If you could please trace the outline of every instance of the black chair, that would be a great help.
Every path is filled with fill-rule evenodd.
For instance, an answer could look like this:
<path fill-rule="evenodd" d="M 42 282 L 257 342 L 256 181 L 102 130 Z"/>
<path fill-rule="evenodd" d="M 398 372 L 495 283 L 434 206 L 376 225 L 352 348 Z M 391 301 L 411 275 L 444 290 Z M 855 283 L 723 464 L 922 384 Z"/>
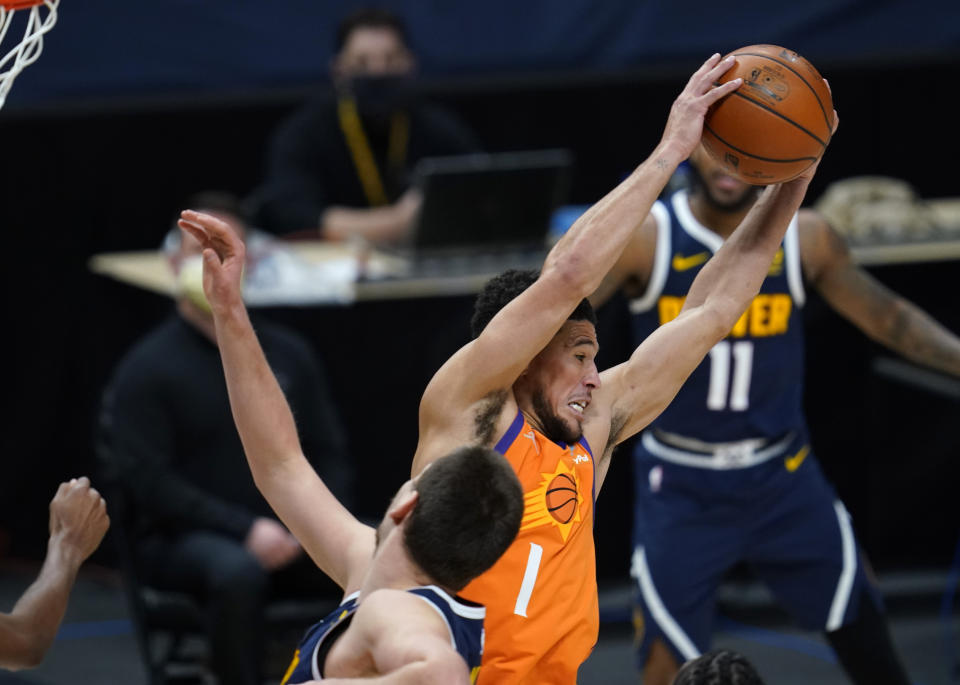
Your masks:
<path fill-rule="evenodd" d="M 130 500 L 116 476 L 109 450 L 101 441 L 96 449 L 101 473 L 98 486 L 107 498 L 111 521 L 111 531 L 140 654 L 147 672 L 149 685 L 211 684 L 217 682 L 208 666 L 209 648 L 205 625 L 206 618 L 200 604 L 189 594 L 156 588 L 144 582 L 137 563 L 133 535 L 134 510 Z M 336 605 L 340 598 L 291 599 L 275 600 L 269 603 L 266 610 L 267 637 L 270 643 L 265 650 L 264 673 L 275 675 L 278 680 L 294 650 L 304 628 L 326 616 Z"/>

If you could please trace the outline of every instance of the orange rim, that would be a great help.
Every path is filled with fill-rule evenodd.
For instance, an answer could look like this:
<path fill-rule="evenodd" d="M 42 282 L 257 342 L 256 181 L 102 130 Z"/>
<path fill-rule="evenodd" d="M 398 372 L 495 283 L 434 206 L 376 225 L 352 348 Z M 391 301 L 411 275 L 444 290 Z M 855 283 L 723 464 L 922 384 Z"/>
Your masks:
<path fill-rule="evenodd" d="M 0 0 L 0 6 L 3 6 L 5 9 L 13 11 L 27 8 L 43 4 L 44 0 Z"/>

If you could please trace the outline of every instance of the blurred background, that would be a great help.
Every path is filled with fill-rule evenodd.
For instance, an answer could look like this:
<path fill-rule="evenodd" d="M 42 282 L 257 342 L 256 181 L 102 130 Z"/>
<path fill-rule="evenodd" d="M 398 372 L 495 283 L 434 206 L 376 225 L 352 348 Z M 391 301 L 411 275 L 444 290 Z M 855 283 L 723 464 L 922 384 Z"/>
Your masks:
<path fill-rule="evenodd" d="M 7 387 L 0 500 L 0 557 L 41 560 L 46 540 L 47 505 L 60 480 L 95 471 L 93 432 L 103 386 L 125 350 L 170 309 L 168 298 L 91 272 L 87 262 L 99 253 L 157 249 L 181 200 L 200 189 L 217 188 L 245 196 L 262 180 L 268 136 L 283 117 L 330 85 L 328 70 L 336 22 L 356 3 L 332 1 L 163 0 L 151 3 L 110 0 L 62 0 L 58 25 L 47 35 L 42 56 L 18 78 L 0 115 L 0 209 Z M 381 4 L 405 16 L 419 61 L 418 90 L 462 117 L 488 152 L 565 147 L 574 159 L 568 203 L 592 204 L 644 158 L 658 141 L 670 106 L 691 71 L 708 56 L 758 42 L 787 46 L 809 59 L 831 83 L 841 125 L 807 197 L 811 204 L 835 181 L 865 175 L 903 179 L 924 199 L 960 197 L 955 166 L 959 149 L 953 92 L 960 79 L 960 4 L 940 1 L 810 0 L 800 3 L 730 3 L 588 0 L 465 3 L 413 0 Z M 960 534 L 958 394 L 950 383 L 934 391 L 881 372 L 887 355 L 814 298 L 806 308 L 808 371 L 806 401 L 816 451 L 854 518 L 865 550 L 879 570 L 948 569 Z M 410 468 L 419 395 L 437 366 L 467 340 L 471 296 L 456 295 L 269 309 L 269 314 L 306 333 L 325 363 L 357 466 L 355 513 L 376 518 Z M 870 272 L 957 332 L 956 261 L 934 255 L 919 261 L 876 262 Z M 630 461 L 624 448 L 597 508 L 598 571 L 601 582 L 626 580 L 629 563 Z M 601 367 L 625 357 L 626 312 L 614 302 L 600 318 Z M 115 561 L 107 543 L 94 558 L 109 568 Z"/>

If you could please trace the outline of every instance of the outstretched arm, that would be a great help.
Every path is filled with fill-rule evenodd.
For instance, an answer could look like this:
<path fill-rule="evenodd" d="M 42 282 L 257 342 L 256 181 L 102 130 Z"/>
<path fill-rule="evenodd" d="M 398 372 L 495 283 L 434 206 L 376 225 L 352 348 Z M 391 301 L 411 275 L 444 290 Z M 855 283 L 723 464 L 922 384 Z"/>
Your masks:
<path fill-rule="evenodd" d="M 811 210 L 801 213 L 800 242 L 803 265 L 809 280 L 834 310 L 843 316 L 874 340 L 897 352 L 913 362 L 960 377 L 960 339 L 918 307 L 890 290 L 853 262 L 847 247 L 841 238 L 818 213 Z"/>
<path fill-rule="evenodd" d="M 661 141 L 651 155 L 623 182 L 581 216 L 549 252 L 537 281 L 496 315 L 479 337 L 460 350 L 441 368 L 428 385 L 421 403 L 420 423 L 421 439 L 414 465 L 415 473 L 441 452 L 429 448 L 431 431 L 437 430 L 443 433 L 471 407 L 491 393 L 509 388 L 531 361 L 548 343 L 580 301 L 594 292 L 652 206 L 679 163 L 688 156 L 700 139 L 704 117 L 710 105 L 740 85 L 740 78 L 719 86 L 713 84 L 734 64 L 732 59 L 722 60 L 715 54 L 694 73 L 672 107 Z"/>
<path fill-rule="evenodd" d="M 39 665 L 53 641 L 64 616 L 79 567 L 99 545 L 109 526 L 105 502 L 98 492 L 91 487 L 88 479 L 84 477 L 61 484 L 50 506 L 50 535 L 46 557 L 38 578 L 19 599 L 10 614 L 0 614 L 0 667 L 13 670 L 33 667 Z"/>
<path fill-rule="evenodd" d="M 302 452 L 294 419 L 286 399 L 266 359 L 251 323 L 241 295 L 241 282 L 245 256 L 244 244 L 226 223 L 212 216 L 188 210 L 182 213 L 180 226 L 197 238 L 203 247 L 204 292 L 211 306 L 232 411 L 255 483 L 276 513 L 319 567 L 345 590 L 355 589 L 374 550 L 374 530 L 360 523 L 339 503 L 312 468 Z"/>
<path fill-rule="evenodd" d="M 699 273 L 691 286 L 683 308 L 677 318 L 654 331 L 635 351 L 628 361 L 602 374 L 601 398 L 611 412 L 611 446 L 623 441 L 643 428 L 664 409 L 713 345 L 727 335 L 759 289 L 768 271 L 774 255 L 793 217 L 799 209 L 816 168 L 815 166 L 795 180 L 767 187 L 736 230 Z"/>

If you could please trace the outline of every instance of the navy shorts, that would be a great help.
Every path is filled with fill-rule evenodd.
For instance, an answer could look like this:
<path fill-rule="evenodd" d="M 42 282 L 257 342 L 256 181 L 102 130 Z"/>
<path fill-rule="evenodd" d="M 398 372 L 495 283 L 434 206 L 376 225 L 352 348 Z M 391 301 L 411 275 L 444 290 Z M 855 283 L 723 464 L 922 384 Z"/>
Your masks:
<path fill-rule="evenodd" d="M 682 663 L 708 650 L 715 610 L 714 595 L 725 573 L 738 562 L 747 562 L 802 628 L 832 631 L 855 619 L 866 580 L 850 518 L 831 485 L 826 480 L 803 435 L 792 441 L 778 456 L 745 468 L 705 468 L 673 461 L 649 452 L 647 440 L 638 441 L 635 457 L 635 523 L 632 574 L 636 582 L 639 659 L 641 666 L 651 642 L 659 636 Z"/>

